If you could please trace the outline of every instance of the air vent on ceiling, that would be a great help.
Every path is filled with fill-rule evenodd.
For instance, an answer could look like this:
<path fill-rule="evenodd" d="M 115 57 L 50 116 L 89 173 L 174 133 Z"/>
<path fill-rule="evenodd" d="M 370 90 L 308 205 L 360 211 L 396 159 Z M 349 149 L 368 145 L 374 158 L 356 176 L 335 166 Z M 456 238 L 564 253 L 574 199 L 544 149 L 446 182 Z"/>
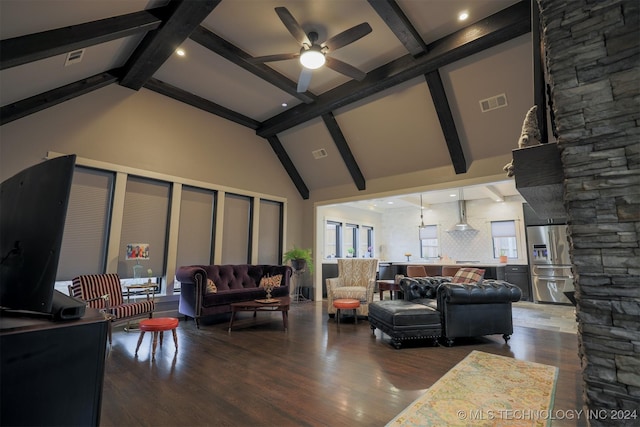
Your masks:
<path fill-rule="evenodd" d="M 507 106 L 507 102 L 506 95 L 504 93 L 479 101 L 481 108 L 482 112 L 486 112 Z"/>
<path fill-rule="evenodd" d="M 79 49 L 81 50 L 76 50 L 68 53 L 66 58 L 65 65 L 66 66 L 81 62 L 85 51 L 84 49 Z"/>
<path fill-rule="evenodd" d="M 314 159 L 318 159 L 326 157 L 328 156 L 326 149 L 322 148 L 312 152 Z"/>

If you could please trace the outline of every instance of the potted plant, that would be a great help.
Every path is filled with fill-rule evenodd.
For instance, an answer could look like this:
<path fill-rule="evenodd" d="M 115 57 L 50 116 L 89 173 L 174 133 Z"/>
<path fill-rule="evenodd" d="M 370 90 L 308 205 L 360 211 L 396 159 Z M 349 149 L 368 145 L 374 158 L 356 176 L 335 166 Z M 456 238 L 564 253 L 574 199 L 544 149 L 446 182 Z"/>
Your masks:
<path fill-rule="evenodd" d="M 291 261 L 292 266 L 295 270 L 299 270 L 304 269 L 306 263 L 309 268 L 310 273 L 313 273 L 314 267 L 311 249 L 304 249 L 295 247 L 285 252 L 283 256 L 283 262 Z"/>

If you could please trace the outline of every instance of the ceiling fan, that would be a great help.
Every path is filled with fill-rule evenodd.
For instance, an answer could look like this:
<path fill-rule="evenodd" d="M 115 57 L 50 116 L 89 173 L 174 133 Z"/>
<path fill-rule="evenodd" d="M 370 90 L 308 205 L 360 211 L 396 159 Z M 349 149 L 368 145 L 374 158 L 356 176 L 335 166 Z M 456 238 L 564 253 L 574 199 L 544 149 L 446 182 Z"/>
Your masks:
<path fill-rule="evenodd" d="M 299 52 L 293 53 L 271 55 L 251 58 L 250 62 L 258 63 L 278 61 L 299 58 L 303 67 L 298 80 L 297 92 L 305 92 L 310 84 L 313 70 L 325 65 L 335 71 L 360 81 L 366 77 L 366 73 L 340 60 L 327 56 L 328 53 L 354 42 L 370 33 L 372 29 L 368 23 L 361 23 L 330 38 L 322 43 L 318 43 L 318 34 L 313 31 L 306 33 L 286 7 L 276 7 L 275 10 L 280 19 L 291 34 L 302 46 Z"/>

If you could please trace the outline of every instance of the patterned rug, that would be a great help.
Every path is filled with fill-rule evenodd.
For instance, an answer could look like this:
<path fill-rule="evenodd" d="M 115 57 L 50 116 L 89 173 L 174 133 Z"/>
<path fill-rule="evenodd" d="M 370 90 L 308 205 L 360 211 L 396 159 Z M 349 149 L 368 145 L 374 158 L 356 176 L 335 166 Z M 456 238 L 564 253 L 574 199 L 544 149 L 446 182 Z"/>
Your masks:
<path fill-rule="evenodd" d="M 387 426 L 544 426 L 550 425 L 558 369 L 553 366 L 513 359 L 474 350 L 441 378 L 424 394 L 388 423 Z"/>

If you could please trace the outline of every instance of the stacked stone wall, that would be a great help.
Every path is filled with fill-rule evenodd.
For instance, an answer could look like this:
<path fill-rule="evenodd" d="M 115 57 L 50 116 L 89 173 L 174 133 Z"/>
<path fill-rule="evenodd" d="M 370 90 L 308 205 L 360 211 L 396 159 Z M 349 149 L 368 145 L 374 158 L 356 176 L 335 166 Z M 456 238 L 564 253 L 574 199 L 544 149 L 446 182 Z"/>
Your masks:
<path fill-rule="evenodd" d="M 590 419 L 590 425 L 640 425 L 640 168 L 640 2 L 636 0 L 619 1 L 609 0 L 537 0 L 540 11 L 547 70 L 565 179 L 564 200 L 569 220 L 570 250 L 576 280 L 577 314 L 579 325 L 579 355 L 582 363 L 585 407 L 589 410 L 614 409 L 636 411 L 637 417 L 620 420 L 604 419 Z"/>

